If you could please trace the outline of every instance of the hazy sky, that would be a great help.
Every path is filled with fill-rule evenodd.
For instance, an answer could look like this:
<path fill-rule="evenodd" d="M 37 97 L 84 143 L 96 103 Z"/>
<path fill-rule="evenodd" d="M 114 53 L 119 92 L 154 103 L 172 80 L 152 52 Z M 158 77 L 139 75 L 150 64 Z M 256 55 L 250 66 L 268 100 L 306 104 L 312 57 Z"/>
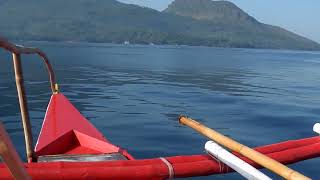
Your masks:
<path fill-rule="evenodd" d="M 252 16 L 264 23 L 280 26 L 316 41 L 320 43 L 320 0 L 308 0 L 304 1 L 300 0 L 229 0 L 233 2 Z M 142 6 L 149 7 L 154 9 L 161 10 L 165 9 L 173 0 L 119 0 L 119 1 L 133 4 L 137 4 Z"/>

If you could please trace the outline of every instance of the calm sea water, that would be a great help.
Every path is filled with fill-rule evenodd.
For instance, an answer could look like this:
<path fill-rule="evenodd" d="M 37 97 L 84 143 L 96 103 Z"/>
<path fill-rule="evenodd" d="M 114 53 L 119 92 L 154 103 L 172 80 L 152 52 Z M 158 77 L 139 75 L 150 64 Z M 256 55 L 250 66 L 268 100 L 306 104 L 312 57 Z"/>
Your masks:
<path fill-rule="evenodd" d="M 185 114 L 239 141 L 252 147 L 293 139 L 309 137 L 315 135 L 312 131 L 313 124 L 320 121 L 320 52 L 235 49 L 225 49 L 201 47 L 147 46 L 131 45 L 127 46 L 103 44 L 30 42 L 22 44 L 40 47 L 48 54 L 55 69 L 61 90 L 88 119 L 112 142 L 126 149 L 136 158 L 150 158 L 154 157 L 196 154 L 203 153 L 206 139 L 187 127 L 180 126 L 177 119 L 180 114 Z M 20 154 L 24 157 L 24 143 L 14 79 L 10 55 L 0 50 L 0 118 L 9 132 Z M 47 76 L 40 61 L 33 56 L 25 56 L 23 63 L 34 136 L 34 142 L 39 132 L 50 95 Z M 290 166 L 315 179 L 320 179 L 319 167 L 320 159 L 313 159 Z M 240 179 L 236 173 L 231 175 L 213 176 L 217 179 Z M 198 179 L 210 179 L 214 177 L 203 178 Z"/>

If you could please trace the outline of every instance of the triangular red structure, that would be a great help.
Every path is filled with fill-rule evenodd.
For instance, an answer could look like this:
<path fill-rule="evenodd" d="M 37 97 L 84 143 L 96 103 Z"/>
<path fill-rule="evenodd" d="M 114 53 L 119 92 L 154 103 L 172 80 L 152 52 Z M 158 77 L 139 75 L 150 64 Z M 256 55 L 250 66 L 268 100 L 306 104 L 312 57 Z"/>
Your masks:
<path fill-rule="evenodd" d="M 81 114 L 70 102 L 62 93 L 52 95 L 47 110 L 40 134 L 35 148 L 35 151 L 38 156 L 46 155 L 63 154 L 91 154 L 112 153 L 119 152 L 120 148 L 109 143 L 107 139 L 85 118 Z"/>

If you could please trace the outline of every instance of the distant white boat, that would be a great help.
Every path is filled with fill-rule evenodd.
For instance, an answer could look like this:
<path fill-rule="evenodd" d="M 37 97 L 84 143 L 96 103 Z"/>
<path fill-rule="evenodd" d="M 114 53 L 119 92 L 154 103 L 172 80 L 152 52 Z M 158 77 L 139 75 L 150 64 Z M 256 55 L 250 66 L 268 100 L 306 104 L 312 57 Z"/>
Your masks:
<path fill-rule="evenodd" d="M 124 45 L 130 45 L 130 42 L 128 41 L 124 41 Z"/>

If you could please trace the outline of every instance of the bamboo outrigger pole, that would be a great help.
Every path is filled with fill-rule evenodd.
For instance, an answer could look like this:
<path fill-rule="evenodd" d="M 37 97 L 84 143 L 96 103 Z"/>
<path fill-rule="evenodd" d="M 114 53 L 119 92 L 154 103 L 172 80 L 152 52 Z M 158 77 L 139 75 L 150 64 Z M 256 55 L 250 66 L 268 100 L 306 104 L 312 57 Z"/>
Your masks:
<path fill-rule="evenodd" d="M 27 173 L 26 169 L 25 169 L 21 160 L 18 155 L 18 154 L 14 148 L 14 147 L 4 127 L 0 121 L 0 155 L 5 163 L 6 165 L 9 169 L 14 179 L 19 180 L 31 180 L 31 178 Z"/>
<path fill-rule="evenodd" d="M 286 179 L 291 180 L 311 180 L 311 179 L 295 171 L 265 155 L 256 151 L 229 138 L 207 127 L 196 121 L 186 117 L 187 116 L 180 116 L 179 118 L 179 122 L 184 125 L 188 126 L 199 132 L 201 134 L 222 145 L 250 159 L 260 165 L 270 170 Z"/>

